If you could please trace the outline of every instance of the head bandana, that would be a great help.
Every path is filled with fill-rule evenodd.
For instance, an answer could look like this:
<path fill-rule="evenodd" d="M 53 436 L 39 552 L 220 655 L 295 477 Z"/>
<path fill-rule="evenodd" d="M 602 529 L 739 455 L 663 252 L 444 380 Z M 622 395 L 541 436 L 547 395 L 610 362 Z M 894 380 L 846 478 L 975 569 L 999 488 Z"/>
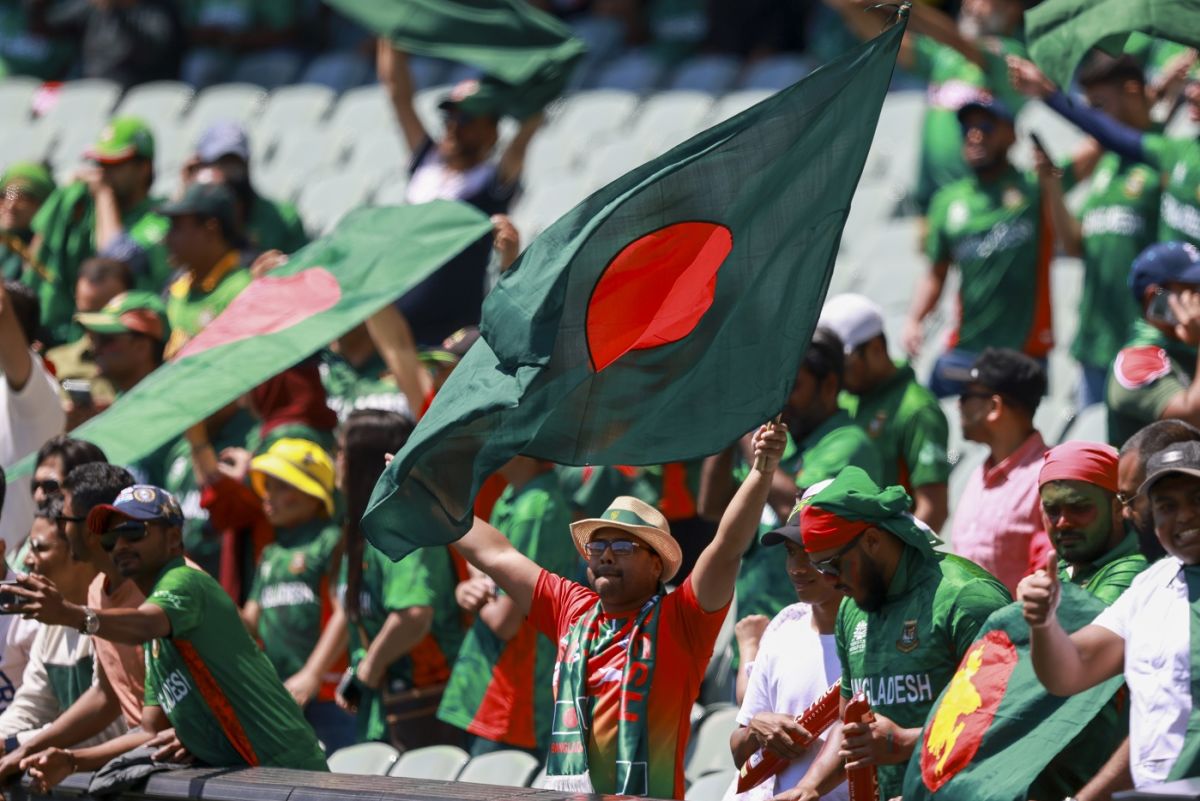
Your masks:
<path fill-rule="evenodd" d="M 1045 454 L 1045 460 L 1039 475 L 1039 487 L 1051 481 L 1062 480 L 1074 480 L 1093 484 L 1111 493 L 1117 493 L 1118 452 L 1109 445 L 1082 441 L 1070 441 L 1054 447 Z"/>
<path fill-rule="evenodd" d="M 932 545 L 938 541 L 931 530 L 910 514 L 911 499 L 901 486 L 893 486 L 881 489 L 861 468 L 851 466 L 845 468 L 825 487 L 801 500 L 800 526 L 806 552 L 814 553 L 839 547 L 846 544 L 865 529 L 872 526 L 886 530 L 910 546 L 929 556 L 933 555 Z"/>

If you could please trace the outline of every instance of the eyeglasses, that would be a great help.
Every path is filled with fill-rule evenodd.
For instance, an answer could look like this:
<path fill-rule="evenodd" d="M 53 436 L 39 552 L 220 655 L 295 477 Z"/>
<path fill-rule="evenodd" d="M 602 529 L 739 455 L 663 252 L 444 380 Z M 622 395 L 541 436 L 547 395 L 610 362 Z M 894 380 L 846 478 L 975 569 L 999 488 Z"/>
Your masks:
<path fill-rule="evenodd" d="M 150 532 L 150 522 L 127 522 L 106 531 L 101 539 L 101 545 L 104 550 L 110 552 L 115 549 L 118 540 L 123 539 L 131 543 L 139 542 L 147 537 Z"/>
<path fill-rule="evenodd" d="M 42 480 L 31 480 L 31 493 L 36 494 L 39 489 L 46 495 L 52 495 L 58 493 L 61 488 L 61 483 L 55 479 L 44 479 Z"/>
<path fill-rule="evenodd" d="M 631 555 L 637 550 L 646 546 L 629 540 L 591 540 L 584 546 L 590 556 L 599 557 L 607 550 L 611 550 L 614 556 L 623 557 Z"/>
<path fill-rule="evenodd" d="M 59 523 L 74 522 L 81 523 L 86 521 L 86 516 L 75 516 L 60 514 L 55 517 L 55 521 Z"/>
<path fill-rule="evenodd" d="M 857 535 L 849 542 L 840 549 L 832 556 L 823 560 L 814 560 L 810 563 L 814 569 L 823 575 L 835 578 L 841 576 L 841 559 L 855 547 L 865 531 Z"/>
<path fill-rule="evenodd" d="M 1115 497 L 1122 506 L 1130 506 L 1136 501 L 1138 492 L 1130 493 L 1116 492 Z"/>

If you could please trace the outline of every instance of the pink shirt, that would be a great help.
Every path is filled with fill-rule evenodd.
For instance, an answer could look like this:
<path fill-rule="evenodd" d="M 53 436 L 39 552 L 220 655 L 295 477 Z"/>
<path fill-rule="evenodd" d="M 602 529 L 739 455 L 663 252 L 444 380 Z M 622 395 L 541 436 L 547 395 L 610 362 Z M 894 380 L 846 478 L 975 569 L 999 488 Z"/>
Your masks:
<path fill-rule="evenodd" d="M 1050 545 L 1044 526 L 1038 491 L 1038 477 L 1047 448 L 1040 433 L 1035 431 L 1019 448 L 999 464 L 991 465 L 989 459 L 971 474 L 954 512 L 951 546 L 954 553 L 975 562 L 993 574 L 1013 593 L 1020 580 L 1042 561 Z"/>

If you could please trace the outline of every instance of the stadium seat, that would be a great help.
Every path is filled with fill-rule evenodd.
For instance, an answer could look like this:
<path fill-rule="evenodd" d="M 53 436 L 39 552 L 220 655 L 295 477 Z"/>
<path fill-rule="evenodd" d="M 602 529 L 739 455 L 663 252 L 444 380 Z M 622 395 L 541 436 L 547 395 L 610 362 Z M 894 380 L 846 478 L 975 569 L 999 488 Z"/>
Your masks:
<path fill-rule="evenodd" d="M 703 55 L 684 62 L 675 72 L 669 81 L 669 88 L 679 90 L 693 90 L 716 94 L 724 93 L 734 84 L 740 70 L 740 62 L 733 57 L 722 55 Z"/>
<path fill-rule="evenodd" d="M 402 170 L 389 173 L 380 181 L 373 198 L 373 204 L 378 206 L 401 205 L 405 203 L 408 178 L 408 173 Z"/>
<path fill-rule="evenodd" d="M 45 158 L 54 142 L 54 138 L 48 138 L 34 126 L 25 126 L 9 130 L 0 141 L 0 164 L 6 165 L 18 161 L 40 161 Z"/>
<path fill-rule="evenodd" d="M 287 50 L 274 50 L 266 52 L 251 54 L 241 58 L 231 74 L 231 82 L 255 84 L 267 90 L 271 90 L 288 85 L 295 80 L 302 67 L 302 58 L 298 52 Z"/>
<path fill-rule="evenodd" d="M 382 130 L 370 131 L 353 140 L 345 168 L 346 173 L 359 175 L 373 187 L 377 184 L 382 175 L 397 171 L 407 173 L 411 159 L 407 145 L 400 134 L 391 125 Z"/>
<path fill-rule="evenodd" d="M 254 122 L 252 134 L 252 145 L 258 145 L 254 140 L 259 139 L 273 143 L 283 136 L 302 130 L 309 130 L 319 126 L 332 107 L 335 96 L 333 91 L 325 86 L 314 84 L 295 84 L 277 89 L 269 94 L 264 103 L 261 114 Z"/>
<path fill-rule="evenodd" d="M 546 768 L 542 767 L 529 783 L 529 787 L 533 789 L 546 789 L 548 780 Z"/>
<path fill-rule="evenodd" d="M 68 127 L 60 130 L 48 155 L 49 162 L 56 172 L 63 171 L 73 171 L 85 164 L 84 154 L 88 147 L 96 141 L 99 130 L 91 127 L 82 126 Z"/>
<path fill-rule="evenodd" d="M 344 93 L 336 103 L 329 118 L 328 129 L 340 136 L 356 136 L 365 131 L 374 131 L 396 126 L 394 111 L 385 89 L 381 85 L 375 84 L 356 88 Z"/>
<path fill-rule="evenodd" d="M 665 68 L 660 60 L 647 50 L 632 50 L 618 57 L 606 65 L 598 69 L 593 80 L 589 84 L 589 89 L 604 90 L 619 90 L 638 94 L 642 94 L 653 90 L 660 82 Z"/>
<path fill-rule="evenodd" d="M 813 67 L 805 58 L 795 55 L 777 55 L 761 60 L 749 67 L 739 83 L 740 89 L 763 89 L 775 91 L 788 87 L 807 75 Z"/>
<path fill-rule="evenodd" d="M 566 99 L 557 117 L 551 124 L 573 138 L 576 148 L 582 150 L 597 142 L 610 138 L 619 131 L 623 130 L 638 104 L 638 97 L 631 92 L 617 89 L 598 89 L 578 93 Z"/>
<path fill-rule="evenodd" d="M 952 551 L 953 547 L 951 536 L 955 511 L 962 494 L 971 475 L 988 457 L 989 449 L 977 443 L 963 442 L 959 434 L 958 439 L 959 443 L 955 453 L 956 461 L 951 471 L 948 483 L 948 500 L 949 516 L 941 531 L 941 537 L 944 541 L 945 547 Z M 959 425 L 957 414 L 952 422 L 952 434 Z"/>
<path fill-rule="evenodd" d="M 348 211 L 369 201 L 371 187 L 365 184 L 361 176 L 339 173 L 311 180 L 303 185 L 297 198 L 297 205 L 307 229 L 314 234 L 327 234 Z"/>
<path fill-rule="evenodd" d="M 578 173 L 582 160 L 572 147 L 571 132 L 565 130 L 562 126 L 551 125 L 538 132 L 531 142 L 527 150 L 522 180 L 527 191 L 546 181 L 551 181 Z"/>
<path fill-rule="evenodd" d="M 191 109 L 183 121 L 184 129 L 189 133 L 189 141 L 194 144 L 196 138 L 212 123 L 224 120 L 232 120 L 249 126 L 258 113 L 266 97 L 266 93 L 260 86 L 244 83 L 226 83 L 212 86 L 199 92 Z"/>
<path fill-rule="evenodd" d="M 1075 415 L 1076 404 L 1072 401 L 1065 401 L 1052 397 L 1045 397 L 1041 402 L 1034 417 L 1034 427 L 1042 433 L 1044 439 L 1049 447 L 1058 444 Z"/>
<path fill-rule="evenodd" d="M 625 36 L 624 25 L 617 19 L 597 16 L 582 16 L 571 21 L 572 32 L 585 43 L 587 50 L 568 83 L 568 91 L 575 91 L 585 86 L 589 86 L 599 67 L 615 57 L 622 49 Z"/>
<path fill-rule="evenodd" d="M 98 135 L 105 121 L 115 106 L 121 92 L 120 87 L 112 81 L 101 79 L 82 79 L 64 83 L 58 93 L 57 102 L 32 126 L 46 136 L 54 132 L 81 128 L 91 130 L 93 137 Z"/>
<path fill-rule="evenodd" d="M 544 182 L 524 193 L 509 212 L 520 233 L 523 242 L 528 243 L 543 230 L 569 211 L 588 195 L 588 189 L 580 178 L 565 178 L 560 180 Z"/>
<path fill-rule="evenodd" d="M 634 141 L 623 139 L 598 146 L 588 154 L 584 180 L 588 192 L 594 191 L 608 184 L 646 161 L 647 157 Z"/>
<path fill-rule="evenodd" d="M 539 765 L 538 759 L 525 752 L 516 750 L 503 750 L 472 757 L 457 777 L 456 781 L 511 787 L 526 787 L 538 771 Z"/>
<path fill-rule="evenodd" d="M 735 770 L 729 746 L 729 738 L 736 726 L 737 707 L 729 705 L 711 712 L 701 721 L 690 756 L 685 765 L 685 775 L 692 783 L 710 772 Z"/>
<path fill-rule="evenodd" d="M 921 129 L 927 104 L 925 93 L 921 91 L 896 91 L 888 94 L 883 104 L 875 134 L 864 170 L 862 183 L 876 182 L 889 184 L 899 192 L 909 192 L 915 185 L 919 163 Z"/>
<path fill-rule="evenodd" d="M 471 758 L 463 749 L 450 745 L 435 745 L 404 752 L 391 767 L 387 775 L 394 777 L 448 781 L 454 781 Z"/>
<path fill-rule="evenodd" d="M 32 114 L 32 100 L 41 82 L 33 78 L 22 76 L 9 76 L 0 80 L 0 108 L 5 108 L 4 123 L 28 120 Z"/>
<path fill-rule="evenodd" d="M 344 92 L 361 85 L 373 77 L 372 65 L 362 56 L 355 52 L 347 51 L 340 51 L 323 54 L 314 59 L 304 71 L 300 79 L 301 83 L 314 83 L 326 86 L 339 93 Z"/>
<path fill-rule="evenodd" d="M 282 199 L 295 197 L 301 189 L 328 172 L 339 163 L 341 154 L 334 141 L 311 128 L 302 128 L 293 131 L 282 138 L 266 161 L 255 165 L 254 178 L 269 195 Z"/>
<path fill-rule="evenodd" d="M 393 767 L 399 756 L 398 750 L 388 744 L 377 742 L 365 742 L 341 748 L 328 758 L 329 769 L 333 773 L 382 776 L 388 775 L 389 769 Z"/>
<path fill-rule="evenodd" d="M 722 801 L 737 775 L 737 770 L 723 770 L 704 775 L 692 783 L 685 793 L 685 801 Z"/>
<path fill-rule="evenodd" d="M 1079 440 L 1091 442 L 1108 443 L 1107 408 L 1103 403 L 1097 403 L 1086 407 L 1077 414 L 1063 434 L 1062 441 Z"/>
<path fill-rule="evenodd" d="M 711 117 L 706 123 L 711 126 L 730 118 L 770 96 L 774 92 L 764 89 L 746 89 L 729 93 L 722 97 L 714 106 Z"/>
<path fill-rule="evenodd" d="M 644 159 L 653 157 L 686 140 L 705 127 L 704 121 L 714 105 L 714 97 L 704 92 L 688 91 L 667 91 L 654 94 L 645 100 L 634 119 L 633 126 L 626 139 L 630 143 L 642 144 L 641 150 Z"/>
<path fill-rule="evenodd" d="M 120 102 L 114 115 L 121 116 L 131 115 L 141 117 L 155 130 L 162 125 L 176 125 L 181 119 L 188 105 L 194 97 L 194 90 L 187 84 L 176 81 L 157 81 L 135 86 L 129 89 Z"/>

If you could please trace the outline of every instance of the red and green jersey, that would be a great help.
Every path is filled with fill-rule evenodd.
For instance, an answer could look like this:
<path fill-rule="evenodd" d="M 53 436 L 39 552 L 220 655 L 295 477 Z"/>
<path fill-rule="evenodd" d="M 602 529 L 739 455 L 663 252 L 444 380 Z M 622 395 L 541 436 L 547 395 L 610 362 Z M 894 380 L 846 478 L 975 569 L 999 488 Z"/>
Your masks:
<path fill-rule="evenodd" d="M 1144 426 L 1161 418 L 1172 398 L 1187 388 L 1193 380 L 1197 361 L 1197 349 L 1166 336 L 1145 320 L 1139 319 L 1134 324 L 1131 339 L 1117 355 L 1107 385 L 1108 431 L 1109 441 L 1118 446 Z"/>
<path fill-rule="evenodd" d="M 371 641 L 378 635 L 390 613 L 414 607 L 431 607 L 434 613 L 431 632 L 407 654 L 388 666 L 385 680 L 390 688 L 400 690 L 445 682 L 456 659 L 465 633 L 463 618 L 454 598 L 454 589 L 459 580 L 459 571 L 451 551 L 444 547 L 425 548 L 411 554 L 398 562 L 394 562 L 368 543 L 364 547 L 362 585 L 360 592 L 360 620 L 362 632 L 356 624 L 349 627 L 350 666 L 356 667 L 365 654 L 368 644 L 363 642 L 362 633 Z M 381 694 L 364 688 L 363 698 L 358 705 L 358 736 L 361 741 L 385 740 L 388 734 Z M 345 599 L 347 568 L 343 559 L 337 594 Z"/>
<path fill-rule="evenodd" d="M 212 577 L 177 558 L 165 565 L 146 601 L 161 608 L 170 619 L 171 636 L 150 641 L 144 648 L 146 662 L 145 705 L 161 707 L 185 747 L 202 763 L 216 767 L 262 766 L 327 771 L 324 754 L 312 729 L 267 658 L 250 637 L 231 598 Z"/>
<path fill-rule="evenodd" d="M 1182 139 L 1147 133 L 1142 139 L 1145 162 L 1167 178 L 1162 192 L 1158 234 L 1158 241 L 1181 241 L 1200 245 L 1200 140 L 1193 138 Z"/>
<path fill-rule="evenodd" d="M 480 618 L 476 620 L 464 639 L 438 713 L 440 719 L 482 738 L 526 749 L 544 748 L 549 735 L 553 704 L 551 685 L 555 647 L 554 642 L 541 638 L 527 620 L 512 639 L 503 642 Z M 494 506 L 491 522 L 521 552 L 547 570 L 566 576 L 580 575 L 580 560 L 569 535 L 570 505 L 553 471 L 543 472 L 519 489 L 509 485 Z"/>
<path fill-rule="evenodd" d="M 674 591 L 662 598 L 654 655 L 654 674 L 641 680 L 648 683 L 646 731 L 650 796 L 682 798 L 685 788 L 683 770 L 690 728 L 690 714 L 728 608 L 709 613 L 700 608 L 689 577 Z M 627 661 L 628 639 L 617 638 L 605 651 L 588 655 L 587 702 L 591 704 L 591 727 L 587 733 L 588 765 L 592 785 L 599 794 L 615 792 L 617 743 L 623 669 Z M 559 645 L 558 661 L 572 656 L 563 652 L 569 628 L 600 602 L 593 590 L 543 570 L 536 584 L 528 620 L 541 632 Z M 600 615 L 601 626 L 632 625 L 635 615 L 624 618 Z"/>
<path fill-rule="evenodd" d="M 1049 268 L 1053 253 L 1053 238 L 1048 236 L 1036 176 L 1010 169 L 999 179 L 985 183 L 973 176 L 941 189 L 934 198 L 928 213 L 926 252 L 931 262 L 952 262 L 960 272 L 958 327 L 949 345 L 977 353 L 988 347 L 1009 347 L 1039 358 L 1047 355 L 1053 344 L 1049 295 Z"/>
<path fill-rule="evenodd" d="M 330 580 L 333 569 L 333 558 L 341 537 L 340 527 L 326 519 L 316 519 L 300 526 L 276 529 L 276 539 L 263 550 L 247 598 L 260 606 L 258 634 L 266 654 L 280 678 L 285 681 L 301 670 L 315 647 L 330 612 Z M 332 700 L 332 677 L 328 677 L 320 696 L 321 700 Z"/>
<path fill-rule="evenodd" d="M 988 616 L 1011 601 L 1008 591 L 992 575 L 970 561 L 943 553 L 927 559 L 912 547 L 905 547 L 881 608 L 873 613 L 863 610 L 849 597 L 839 607 L 835 636 L 843 673 L 841 691 L 845 699 L 864 691 L 873 710 L 905 728 L 922 728 L 937 697 L 954 675 L 962 657 L 972 645 Z M 878 773 L 881 800 L 899 796 L 906 765 L 880 766 Z"/>

